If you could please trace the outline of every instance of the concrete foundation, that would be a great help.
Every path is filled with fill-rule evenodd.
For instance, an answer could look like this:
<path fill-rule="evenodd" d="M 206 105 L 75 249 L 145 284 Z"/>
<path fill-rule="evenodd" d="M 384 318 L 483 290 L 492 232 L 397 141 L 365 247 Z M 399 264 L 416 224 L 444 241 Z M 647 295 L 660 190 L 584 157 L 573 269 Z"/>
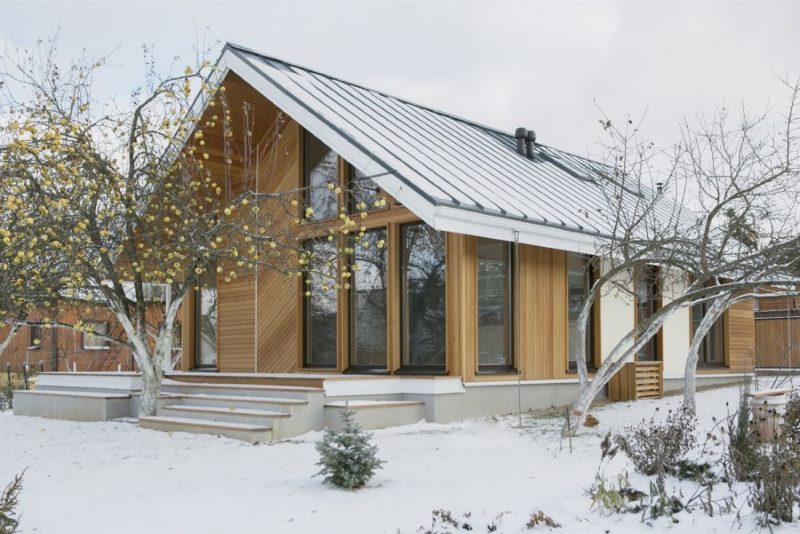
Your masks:
<path fill-rule="evenodd" d="M 129 394 L 115 394 L 83 392 L 49 391 L 16 391 L 14 395 L 14 414 L 19 415 L 78 421 L 102 421 L 130 416 L 131 399 Z"/>

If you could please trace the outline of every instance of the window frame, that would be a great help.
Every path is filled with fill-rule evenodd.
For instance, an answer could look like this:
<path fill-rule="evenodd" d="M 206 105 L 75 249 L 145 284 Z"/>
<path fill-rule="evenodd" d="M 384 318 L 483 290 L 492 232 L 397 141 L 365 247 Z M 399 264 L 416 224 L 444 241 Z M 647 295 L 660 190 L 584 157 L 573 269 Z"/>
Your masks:
<path fill-rule="evenodd" d="M 81 345 L 83 350 L 92 351 L 110 350 L 110 341 L 101 339 L 102 345 L 87 345 L 87 336 L 93 336 L 94 334 L 85 332 L 81 332 Z M 85 325 L 88 324 L 105 325 L 106 331 L 103 335 L 108 336 L 110 331 L 110 322 L 101 320 L 85 320 L 81 322 Z"/>
<path fill-rule="evenodd" d="M 314 208 L 314 214 L 313 219 L 317 221 L 331 221 L 337 219 L 341 211 L 342 203 L 338 194 L 336 197 L 336 205 L 333 213 L 325 217 L 319 217 L 316 208 L 312 205 L 311 192 L 313 187 L 310 183 L 310 173 L 307 160 L 308 140 L 309 136 L 315 139 L 324 146 L 336 157 L 336 170 L 333 182 L 336 186 L 340 186 L 341 180 L 341 166 L 342 158 L 329 146 L 323 142 L 311 132 L 305 128 L 301 128 L 301 132 L 300 168 L 300 182 L 303 193 L 303 206 Z"/>
<path fill-rule="evenodd" d="M 648 294 L 652 309 L 649 312 L 648 318 L 656 313 L 662 306 L 661 284 L 662 277 L 660 268 L 656 265 L 648 265 L 636 268 L 636 274 L 634 282 L 634 315 L 635 325 L 638 325 L 641 319 L 640 312 L 639 287 L 644 278 L 648 283 Z M 661 337 L 663 332 L 663 326 L 654 334 L 647 343 L 651 348 L 653 355 L 653 360 L 644 360 L 640 359 L 641 351 L 637 351 L 635 355 L 635 361 L 654 362 L 663 361 Z M 643 272 L 649 273 L 647 277 L 643 277 Z"/>
<path fill-rule="evenodd" d="M 697 367 L 703 369 L 725 369 L 729 367 L 728 361 L 727 332 L 727 310 L 712 326 L 702 341 L 700 345 L 697 363 Z M 710 337 L 718 327 L 720 330 L 719 334 L 721 342 L 721 361 L 709 362 L 708 359 Z M 699 322 L 695 323 L 693 306 L 690 310 L 690 344 L 693 339 L 696 329 L 707 313 L 709 302 L 702 302 L 694 306 L 700 306 L 702 310 L 702 314 Z"/>
<path fill-rule="evenodd" d="M 41 349 L 43 338 L 43 328 L 39 325 L 28 325 L 29 333 L 28 331 L 29 336 L 28 341 L 29 341 L 27 349 L 30 350 L 37 350 Z M 37 330 L 39 334 L 37 339 L 34 334 Z M 38 339 L 40 343 L 36 344 L 34 341 Z"/>
<path fill-rule="evenodd" d="M 587 296 L 597 279 L 597 273 L 595 272 L 594 257 L 590 255 L 570 252 L 566 252 L 567 256 L 565 260 L 567 312 L 567 352 L 566 356 L 567 362 L 566 369 L 568 374 L 573 374 L 577 373 L 577 361 L 571 360 L 569 352 L 569 338 L 570 334 L 569 321 L 569 255 L 573 255 L 581 257 L 589 268 L 584 268 L 585 273 L 584 278 L 587 282 Z M 592 306 L 591 314 L 591 318 L 588 324 L 586 339 L 586 367 L 588 372 L 594 372 L 598 368 L 596 359 L 597 353 L 596 347 L 598 303 L 596 299 Z"/>
<path fill-rule="evenodd" d="M 515 313 L 516 305 L 516 289 L 517 283 L 516 279 L 515 264 L 518 252 L 514 243 L 505 241 L 486 238 L 476 237 L 476 272 L 476 349 L 475 374 L 484 375 L 517 373 L 516 365 L 516 348 L 515 339 L 517 318 Z M 504 255 L 507 262 L 505 289 L 508 301 L 504 304 L 504 315 L 506 319 L 504 327 L 504 334 L 507 339 L 506 364 L 480 365 L 480 331 L 479 326 L 480 304 L 480 278 L 478 246 L 481 239 L 488 241 L 495 241 L 504 244 L 506 251 Z"/>
<path fill-rule="evenodd" d="M 390 320 L 391 290 L 388 284 L 384 289 L 385 293 L 385 340 L 386 346 L 383 364 L 353 364 L 357 337 L 356 327 L 357 323 L 354 319 L 357 307 L 354 301 L 357 295 L 358 271 L 352 272 L 353 279 L 347 297 L 348 304 L 347 309 L 347 333 L 348 337 L 347 350 L 347 364 L 346 373 L 383 374 L 389 374 L 389 362 L 391 349 L 390 342 Z M 385 270 L 387 281 L 392 267 L 390 263 L 389 244 L 389 226 L 376 226 L 365 231 L 365 235 L 371 232 L 383 232 L 385 237 L 383 251 L 386 257 Z"/>
<path fill-rule="evenodd" d="M 407 228 L 414 226 L 428 226 L 423 220 L 398 224 L 399 240 L 398 246 L 399 250 L 397 265 L 399 286 L 399 326 L 400 342 L 398 358 L 399 368 L 395 370 L 395 374 L 447 375 L 447 343 L 446 326 L 447 322 L 446 299 L 446 292 L 444 297 L 445 332 L 442 333 L 445 353 L 442 364 L 404 364 L 407 356 L 408 337 L 407 333 L 408 281 L 406 275 L 407 255 L 405 233 Z M 447 235 L 443 232 L 445 241 L 444 249 L 445 281 L 445 293 L 446 291 L 447 247 L 446 243 Z"/>
<path fill-rule="evenodd" d="M 302 299 L 302 322 L 301 343 L 302 369 L 307 370 L 335 370 L 339 368 L 339 322 L 341 322 L 339 301 L 340 297 L 340 290 L 334 288 L 336 301 L 334 320 L 334 328 L 335 336 L 333 340 L 335 358 L 332 363 L 322 363 L 309 361 L 309 353 L 311 348 L 310 313 L 311 298 L 314 296 L 313 290 L 311 296 L 305 296 L 306 289 L 310 284 L 307 283 L 308 277 L 308 273 L 304 271 L 301 281 L 300 295 Z M 319 237 L 313 237 L 306 240 L 303 244 L 304 251 L 312 242 L 321 242 Z M 337 276 L 340 271 L 337 263 Z M 337 262 L 338 264 L 339 258 L 337 253 Z"/>
<path fill-rule="evenodd" d="M 362 212 L 355 207 L 355 196 L 352 194 L 355 189 L 354 184 L 356 181 L 355 176 L 359 171 L 351 163 L 346 163 L 345 167 L 345 180 L 347 188 L 346 209 L 348 215 L 353 215 Z M 387 199 L 386 205 L 381 207 L 376 207 L 368 205 L 366 210 L 363 210 L 368 213 L 386 210 L 390 207 Z M 381 195 L 385 196 L 383 191 L 372 179 L 372 181 L 376 188 L 376 197 L 380 199 Z"/>

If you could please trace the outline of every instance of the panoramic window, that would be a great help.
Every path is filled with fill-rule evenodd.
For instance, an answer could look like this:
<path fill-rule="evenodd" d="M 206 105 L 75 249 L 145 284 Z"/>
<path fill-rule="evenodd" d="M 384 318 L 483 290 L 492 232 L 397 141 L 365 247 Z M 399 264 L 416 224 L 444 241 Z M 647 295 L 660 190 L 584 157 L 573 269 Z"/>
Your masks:
<path fill-rule="evenodd" d="M 82 321 L 87 331 L 83 332 L 82 337 L 82 345 L 84 349 L 105 349 L 109 347 L 109 342 L 101 336 L 109 335 L 109 326 L 108 322 L 102 321 Z"/>
<path fill-rule="evenodd" d="M 508 369 L 512 367 L 513 361 L 512 327 L 513 303 L 512 245 L 508 242 L 479 238 L 477 242 L 478 330 L 478 372 Z"/>
<path fill-rule="evenodd" d="M 576 356 L 581 343 L 586 347 L 586 362 L 588 368 L 594 368 L 594 325 L 591 319 L 587 326 L 587 334 L 584 339 L 579 336 L 577 326 L 580 313 L 587 300 L 592 285 L 592 275 L 591 258 L 587 256 L 573 253 L 567 253 L 568 316 L 568 365 L 570 370 L 577 369 Z"/>
<path fill-rule="evenodd" d="M 364 174 L 351 166 L 350 169 L 350 179 L 349 183 L 350 195 L 350 202 L 349 211 L 352 213 L 362 211 L 369 211 L 379 209 L 375 204 L 380 198 L 378 185 L 370 178 L 367 178 Z M 364 207 L 359 207 L 363 203 Z"/>
<path fill-rule="evenodd" d="M 386 248 L 387 230 L 383 229 L 369 230 L 355 247 L 350 293 L 350 367 L 357 368 L 386 369 L 387 360 L 387 255 Z"/>
<path fill-rule="evenodd" d="M 406 224 L 401 227 L 401 282 L 402 365 L 406 368 L 436 371 L 445 371 L 445 234 L 434 229 L 423 223 Z"/>
<path fill-rule="evenodd" d="M 304 130 L 303 152 L 304 174 L 304 183 L 307 206 L 313 209 L 315 219 L 326 219 L 337 215 L 337 195 L 328 189 L 328 183 L 337 184 L 338 168 L 338 159 L 336 153 L 309 132 Z"/>
<path fill-rule="evenodd" d="M 337 297 L 338 291 L 335 287 L 337 282 L 336 255 L 336 242 L 323 239 L 307 241 L 306 250 L 310 253 L 308 269 L 304 279 L 305 292 L 304 299 L 305 330 L 304 343 L 304 363 L 305 367 L 328 368 L 335 368 L 337 361 Z"/>
<path fill-rule="evenodd" d="M 647 266 L 637 270 L 635 283 L 636 313 L 637 323 L 641 323 L 649 319 L 659 308 L 660 293 L 659 270 L 657 266 Z M 648 341 L 637 353 L 636 361 L 655 361 L 659 360 L 657 336 L 653 336 Z"/>
<path fill-rule="evenodd" d="M 724 356 L 724 315 L 716 321 L 700 344 L 698 366 L 721 367 L 725 365 Z M 692 306 L 691 319 L 692 325 L 691 332 L 693 336 L 707 312 L 709 304 L 705 303 L 702 303 Z"/>

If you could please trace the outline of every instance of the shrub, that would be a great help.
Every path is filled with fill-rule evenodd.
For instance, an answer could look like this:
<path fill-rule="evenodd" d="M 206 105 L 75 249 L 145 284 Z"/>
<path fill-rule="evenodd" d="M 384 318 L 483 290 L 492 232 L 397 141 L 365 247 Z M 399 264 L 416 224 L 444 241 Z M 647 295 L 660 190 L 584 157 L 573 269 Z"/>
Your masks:
<path fill-rule="evenodd" d="M 748 501 L 755 511 L 760 513 L 758 520 L 759 524 L 764 527 L 782 522 L 792 522 L 793 516 L 794 504 L 800 502 L 800 451 L 796 445 L 784 439 L 758 449 L 752 471 L 752 482 L 749 493 Z"/>
<path fill-rule="evenodd" d="M 538 510 L 530 516 L 529 520 L 526 524 L 526 529 L 531 529 L 535 528 L 539 526 L 545 526 L 551 528 L 559 528 L 562 526 L 552 518 L 540 510 Z"/>
<path fill-rule="evenodd" d="M 728 463 L 734 479 L 741 481 L 751 480 L 757 463 L 758 455 L 758 443 L 750 422 L 751 410 L 748 395 L 748 387 L 742 387 L 740 391 L 737 412 L 728 418 L 726 433 L 728 441 L 727 446 Z"/>
<path fill-rule="evenodd" d="M 364 486 L 372 477 L 375 470 L 380 468 L 384 462 L 377 458 L 378 447 L 370 442 L 372 434 L 363 432 L 359 424 L 354 421 L 355 412 L 348 409 L 342 413 L 343 430 L 337 431 L 327 428 L 322 439 L 316 444 L 316 448 L 320 455 L 320 461 L 316 464 L 322 468 L 316 475 L 321 475 L 325 477 L 325 481 L 346 489 L 356 489 Z"/>
<path fill-rule="evenodd" d="M 0 534 L 13 534 L 18 532 L 19 518 L 15 510 L 18 504 L 19 495 L 21 491 L 23 474 L 17 474 L 14 479 L 3 491 L 0 495 Z"/>
<path fill-rule="evenodd" d="M 697 440 L 694 432 L 696 424 L 696 417 L 687 409 L 683 407 L 676 411 L 670 411 L 663 423 L 656 422 L 654 417 L 624 429 L 623 433 L 615 436 L 614 441 L 632 462 L 637 471 L 646 475 L 662 475 L 672 468 L 693 448 Z"/>

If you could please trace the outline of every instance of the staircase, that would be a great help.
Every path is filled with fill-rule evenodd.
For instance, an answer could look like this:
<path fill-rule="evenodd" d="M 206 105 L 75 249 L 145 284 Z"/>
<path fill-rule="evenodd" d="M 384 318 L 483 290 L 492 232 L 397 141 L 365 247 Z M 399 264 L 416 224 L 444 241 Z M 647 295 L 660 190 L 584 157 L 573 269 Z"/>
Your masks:
<path fill-rule="evenodd" d="M 324 390 L 320 388 L 276 385 L 241 384 L 192 383 L 167 380 L 162 384 L 162 397 L 157 416 L 139 417 L 139 425 L 144 428 L 172 432 L 189 432 L 219 435 L 254 443 L 282 440 L 287 438 L 323 428 Z"/>

